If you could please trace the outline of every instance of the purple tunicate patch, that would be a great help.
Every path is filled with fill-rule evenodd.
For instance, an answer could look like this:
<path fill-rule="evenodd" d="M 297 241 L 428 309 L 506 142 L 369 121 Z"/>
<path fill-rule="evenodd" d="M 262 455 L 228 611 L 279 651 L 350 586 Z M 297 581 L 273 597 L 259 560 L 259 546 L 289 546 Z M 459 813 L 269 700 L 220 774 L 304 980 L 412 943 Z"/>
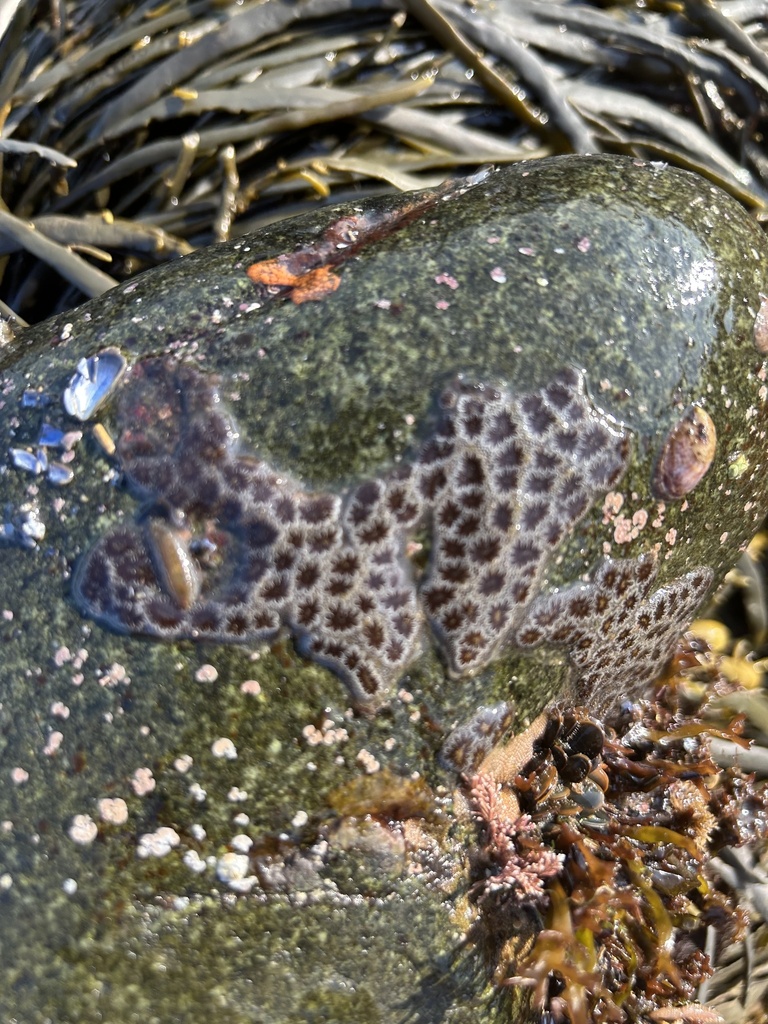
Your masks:
<path fill-rule="evenodd" d="M 469 773 L 474 772 L 514 721 L 514 705 L 508 702 L 503 702 L 492 706 L 480 706 L 471 719 L 451 732 L 441 748 L 440 758 L 445 766 L 458 771 Z"/>
<path fill-rule="evenodd" d="M 546 642 L 567 646 L 578 679 L 575 696 L 578 702 L 588 702 L 592 711 L 601 712 L 614 705 L 617 693 L 623 699 L 635 699 L 642 695 L 645 686 L 669 659 L 682 629 L 702 602 L 713 582 L 712 569 L 700 567 L 653 592 L 652 588 L 658 566 L 651 556 L 645 555 L 636 559 L 606 560 L 596 571 L 590 583 L 573 585 L 558 592 L 540 596 L 532 605 L 525 625 L 516 638 L 518 646 L 531 647 Z"/>
<path fill-rule="evenodd" d="M 441 450 L 442 456 L 430 460 L 428 476 L 432 522 L 432 552 L 430 568 L 420 591 L 427 616 L 443 644 L 451 669 L 457 674 L 482 668 L 510 640 L 525 618 L 528 605 L 540 587 L 552 550 L 585 514 L 599 492 L 613 485 L 625 470 L 629 439 L 594 410 L 585 394 L 581 374 L 563 370 L 546 389 L 518 396 L 481 385 L 456 385 L 443 399 L 450 406 L 429 451 Z M 573 444 L 574 431 L 581 440 Z"/>
<path fill-rule="evenodd" d="M 148 358 L 134 368 L 119 398 L 117 455 L 130 488 L 190 530 L 173 527 L 171 544 L 152 543 L 170 532 L 142 522 L 116 525 L 82 556 L 72 588 L 81 610 L 114 629 L 170 640 L 263 641 L 288 628 L 302 653 L 330 668 L 344 680 L 358 706 L 377 707 L 420 652 L 428 622 L 454 674 L 474 673 L 489 664 L 503 647 L 569 642 L 581 693 L 594 687 L 605 670 L 643 685 L 662 667 L 680 630 L 712 581 L 708 570 L 700 570 L 650 595 L 656 565 L 651 558 L 603 564 L 591 584 L 542 594 L 546 569 L 557 545 L 625 472 L 629 437 L 590 405 L 581 373 L 565 369 L 541 390 L 520 394 L 459 380 L 443 392 L 440 422 L 412 462 L 376 479 L 362 481 L 343 495 L 305 491 L 299 482 L 241 450 L 236 423 L 222 406 L 214 383 L 192 366 Z M 418 583 L 407 555 L 408 540 L 418 525 L 431 531 L 430 562 Z M 611 584 L 611 573 L 627 585 Z"/>

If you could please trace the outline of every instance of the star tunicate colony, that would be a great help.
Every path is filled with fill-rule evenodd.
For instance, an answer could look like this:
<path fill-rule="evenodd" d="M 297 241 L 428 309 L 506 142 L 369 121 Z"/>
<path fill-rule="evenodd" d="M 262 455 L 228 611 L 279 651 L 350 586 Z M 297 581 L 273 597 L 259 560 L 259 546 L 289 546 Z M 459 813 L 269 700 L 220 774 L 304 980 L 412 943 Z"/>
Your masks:
<path fill-rule="evenodd" d="M 117 453 L 128 484 L 148 508 L 136 521 L 112 527 L 81 559 L 73 586 L 76 599 L 85 613 L 118 630 L 170 640 L 265 641 L 289 629 L 301 653 L 329 667 L 343 679 L 358 707 L 377 708 L 418 655 L 430 629 L 453 676 L 478 672 L 507 647 L 529 648 L 545 642 L 568 645 L 578 698 L 599 704 L 642 690 L 669 657 L 675 640 L 711 586 L 712 571 L 702 566 L 654 591 L 655 558 L 605 559 L 588 580 L 556 591 L 547 587 L 547 568 L 555 551 L 592 506 L 621 479 L 629 456 L 629 434 L 592 405 L 581 373 L 565 367 L 543 388 L 522 393 L 458 378 L 441 394 L 439 421 L 411 462 L 355 485 L 344 494 L 306 491 L 301 483 L 244 450 L 235 421 L 222 406 L 215 379 L 186 364 L 151 357 L 136 364 L 119 396 Z M 408 543 L 417 529 L 428 533 L 429 561 L 421 570 L 409 557 Z"/>

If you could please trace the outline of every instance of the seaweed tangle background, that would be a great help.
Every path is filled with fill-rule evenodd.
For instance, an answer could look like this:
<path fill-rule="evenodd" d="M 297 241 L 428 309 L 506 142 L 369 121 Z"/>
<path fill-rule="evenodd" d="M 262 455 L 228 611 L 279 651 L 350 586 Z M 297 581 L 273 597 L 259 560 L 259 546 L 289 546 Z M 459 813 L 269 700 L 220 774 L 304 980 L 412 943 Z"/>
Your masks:
<path fill-rule="evenodd" d="M 768 215 L 768 163 L 762 144 L 768 106 L 768 10 L 763 0 L 597 3 L 552 0 L 303 0 L 301 4 L 285 2 L 54 0 L 48 4 L 11 0 L 0 9 L 0 310 L 34 322 L 96 294 L 143 268 L 318 205 L 395 190 L 420 188 L 491 162 L 496 164 L 567 152 L 618 152 L 667 161 L 698 171 L 729 190 L 760 217 Z"/>

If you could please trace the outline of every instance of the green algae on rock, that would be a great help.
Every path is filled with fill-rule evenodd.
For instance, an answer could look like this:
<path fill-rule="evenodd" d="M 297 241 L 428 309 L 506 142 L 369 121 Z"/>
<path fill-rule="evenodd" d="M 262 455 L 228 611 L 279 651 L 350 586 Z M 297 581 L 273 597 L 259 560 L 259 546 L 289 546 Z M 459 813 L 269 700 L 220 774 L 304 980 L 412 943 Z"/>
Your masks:
<path fill-rule="evenodd" d="M 15 936 L 0 988 L 25 1020 L 129 1020 L 196 999 L 184 1018 L 193 1022 L 225 1008 L 233 1019 L 279 1022 L 327 1012 L 335 1020 L 493 1020 L 508 1013 L 471 954 L 455 961 L 467 927 L 464 841 L 472 834 L 450 809 L 453 778 L 436 755 L 452 729 L 481 706 L 514 699 L 520 719 L 537 714 L 553 696 L 572 694 L 597 712 L 644 688 L 694 611 L 766 515 L 766 363 L 754 333 L 768 274 L 763 234 L 739 206 L 710 184 L 671 168 L 612 158 L 566 158 L 525 164 L 414 195 L 325 211 L 183 258 L 19 336 L 0 351 L 3 378 L 0 441 L 15 452 L 0 476 L 4 515 L 0 603 L 3 796 L 3 947 Z M 338 810 L 338 793 L 383 770 L 400 781 L 419 777 L 432 795 L 433 812 L 388 809 L 370 825 Z M 685 474 L 685 493 L 653 489 L 670 442 L 693 406 L 714 425 L 715 451 Z M 67 417 L 60 398 L 95 357 L 112 347 L 129 363 L 90 421 Z M 74 477 L 55 487 L 46 468 L 60 456 Z M 115 439 L 114 455 L 92 439 L 93 419 Z M 110 821 L 113 799 L 127 802 L 128 822 Z"/>

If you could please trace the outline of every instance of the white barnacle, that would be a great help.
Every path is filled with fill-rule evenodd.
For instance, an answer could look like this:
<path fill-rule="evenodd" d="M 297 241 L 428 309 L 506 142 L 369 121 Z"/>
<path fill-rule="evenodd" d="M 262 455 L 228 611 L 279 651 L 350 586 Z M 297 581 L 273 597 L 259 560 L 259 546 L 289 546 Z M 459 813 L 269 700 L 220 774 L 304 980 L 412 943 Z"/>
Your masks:
<path fill-rule="evenodd" d="M 87 421 L 110 396 L 124 374 L 127 364 L 123 355 L 115 347 L 109 347 L 94 355 L 80 360 L 76 370 L 63 394 L 63 405 L 69 415 L 81 421 Z"/>
<path fill-rule="evenodd" d="M 14 544 L 28 550 L 34 549 L 40 541 L 44 539 L 46 531 L 45 524 L 40 520 L 38 507 L 33 503 L 25 503 L 11 513 L 10 519 L 0 525 L 0 542 Z"/>
<path fill-rule="evenodd" d="M 46 531 L 45 525 L 39 518 L 39 508 L 33 502 L 21 505 L 13 520 L 17 537 L 22 547 L 33 548 L 44 539 Z"/>

